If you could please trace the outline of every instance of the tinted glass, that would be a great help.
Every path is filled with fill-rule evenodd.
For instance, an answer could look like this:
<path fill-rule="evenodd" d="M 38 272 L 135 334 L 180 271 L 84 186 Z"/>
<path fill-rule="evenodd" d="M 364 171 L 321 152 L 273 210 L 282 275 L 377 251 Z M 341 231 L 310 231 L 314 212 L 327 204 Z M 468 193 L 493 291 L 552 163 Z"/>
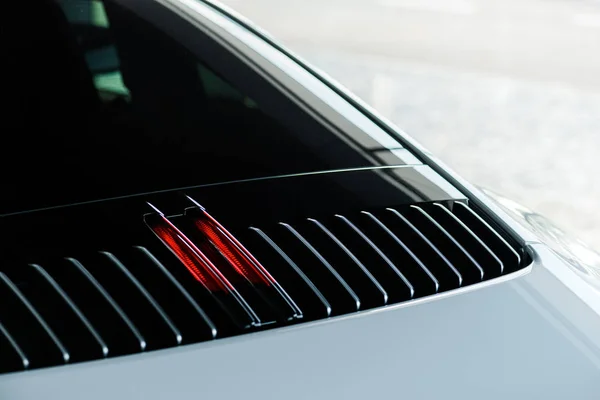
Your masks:
<path fill-rule="evenodd" d="M 293 112 L 265 110 L 257 98 L 264 100 L 267 81 L 254 85 L 253 94 L 241 90 L 170 36 L 112 1 L 82 0 L 36 0 L 32 2 L 12 2 L 9 11 L 4 12 L 2 48 L 6 50 L 2 144 L 3 196 L 0 200 L 0 213 L 237 179 L 368 165 L 366 158 L 349 147 L 346 140 L 335 135 L 297 107 Z M 280 93 L 281 98 L 268 99 L 272 104 L 292 102 Z M 239 62 L 238 71 L 249 69 Z"/>

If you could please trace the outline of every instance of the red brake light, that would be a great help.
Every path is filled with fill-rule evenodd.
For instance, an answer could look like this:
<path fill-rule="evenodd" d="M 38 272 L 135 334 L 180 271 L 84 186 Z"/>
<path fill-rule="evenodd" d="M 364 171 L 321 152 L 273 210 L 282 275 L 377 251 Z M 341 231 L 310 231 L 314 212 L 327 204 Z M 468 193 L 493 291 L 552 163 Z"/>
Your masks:
<path fill-rule="evenodd" d="M 219 252 L 233 268 L 237 273 L 253 284 L 262 284 L 269 286 L 275 281 L 262 265 L 253 257 L 249 251 L 245 249 L 241 243 L 232 235 L 217 221 L 203 209 L 198 209 L 198 213 L 193 215 L 193 222 L 195 226 L 204 236 Z"/>
<path fill-rule="evenodd" d="M 195 207 L 186 209 L 185 216 L 174 217 L 191 237 L 189 238 L 158 210 L 150 204 L 155 212 L 144 216 L 144 220 L 161 241 L 173 252 L 195 279 L 216 296 L 218 291 L 231 296 L 241 308 L 236 307 L 234 318 L 243 321 L 250 319 L 250 325 L 258 326 L 264 323 L 270 323 L 276 320 L 289 320 L 302 317 L 302 312 L 284 290 L 266 270 L 240 242 L 198 204 L 194 202 Z M 230 301 L 223 297 L 218 301 Z"/>
<path fill-rule="evenodd" d="M 159 212 L 158 214 L 150 214 L 145 217 L 145 221 L 153 231 L 177 257 L 181 261 L 191 274 L 211 292 L 220 291 L 228 291 L 233 290 L 232 286 L 221 273 L 212 263 L 184 234 Z"/>
<path fill-rule="evenodd" d="M 302 318 L 302 312 L 281 286 L 248 250 L 228 231 L 199 204 L 188 196 L 189 199 L 196 207 L 186 209 L 186 216 L 196 230 L 197 235 L 192 236 L 211 259 L 230 281 L 240 288 L 245 287 L 250 290 L 243 293 L 258 295 L 256 304 L 266 301 L 271 309 L 270 316 L 273 312 L 278 316 L 275 318 L 288 320 Z"/>

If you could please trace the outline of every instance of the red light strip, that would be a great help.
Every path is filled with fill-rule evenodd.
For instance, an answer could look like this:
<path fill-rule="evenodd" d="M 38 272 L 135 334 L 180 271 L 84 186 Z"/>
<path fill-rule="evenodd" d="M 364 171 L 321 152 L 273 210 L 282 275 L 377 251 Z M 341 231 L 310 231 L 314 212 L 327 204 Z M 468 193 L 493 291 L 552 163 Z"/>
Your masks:
<path fill-rule="evenodd" d="M 214 245 L 234 269 L 237 273 L 253 284 L 262 284 L 269 286 L 275 283 L 274 279 L 268 272 L 237 239 L 222 226 L 222 225 L 203 209 L 199 209 L 199 214 L 192 217 L 194 224 L 204 235 L 207 240 Z"/>
<path fill-rule="evenodd" d="M 235 290 L 231 284 L 213 264 L 183 233 L 161 214 L 155 214 L 150 216 L 155 221 L 150 221 L 151 218 L 145 218 L 146 223 L 161 240 L 177 257 L 194 277 L 198 281 L 204 285 L 211 292 L 221 291 L 230 292 Z"/>
<path fill-rule="evenodd" d="M 291 298 L 273 277 L 245 247 L 198 203 L 188 196 L 189 199 L 196 207 L 186 209 L 186 215 L 197 229 L 199 234 L 203 236 L 202 244 L 208 246 L 207 251 L 216 251 L 231 268 L 234 273 L 243 278 L 257 289 L 259 288 L 268 290 L 268 294 L 264 292 L 280 311 L 286 314 L 288 320 L 302 318 L 302 312 Z M 229 276 L 233 283 L 233 277 Z"/>

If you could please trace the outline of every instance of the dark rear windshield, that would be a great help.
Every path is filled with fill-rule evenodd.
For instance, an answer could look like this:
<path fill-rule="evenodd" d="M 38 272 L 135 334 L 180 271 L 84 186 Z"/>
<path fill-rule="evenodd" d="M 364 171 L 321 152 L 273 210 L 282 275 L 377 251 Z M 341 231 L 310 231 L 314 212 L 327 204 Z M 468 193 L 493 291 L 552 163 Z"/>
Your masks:
<path fill-rule="evenodd" d="M 262 176 L 372 165 L 367 159 L 281 94 L 273 95 L 273 87 L 257 76 L 244 90 L 208 64 L 226 63 L 229 76 L 238 77 L 249 73 L 241 62 L 231 63 L 232 54 L 207 47 L 205 60 L 197 57 L 161 30 L 111 1 L 81 0 L 12 1 L 8 11 L 3 10 L 4 96 L 1 161 L 3 180 L 0 214 L 9 212 L 109 197 Z"/>

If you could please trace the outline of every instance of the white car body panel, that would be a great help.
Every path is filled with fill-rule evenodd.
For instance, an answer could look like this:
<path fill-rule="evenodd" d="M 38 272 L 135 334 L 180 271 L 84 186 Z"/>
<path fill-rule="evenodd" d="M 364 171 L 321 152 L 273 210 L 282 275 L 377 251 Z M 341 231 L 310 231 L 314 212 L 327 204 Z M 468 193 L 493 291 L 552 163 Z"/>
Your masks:
<path fill-rule="evenodd" d="M 135 399 L 259 398 L 288 399 L 358 399 L 394 396 L 416 399 L 566 399 L 597 399 L 600 390 L 600 317 L 580 298 L 563 285 L 552 271 L 553 267 L 569 269 L 544 246 L 536 245 L 534 265 L 499 282 L 474 285 L 462 290 L 355 315 L 281 329 L 149 353 L 23 373 L 10 374 L 0 377 L 0 392 L 5 399 L 74 399 L 103 400 L 112 398 Z"/>
<path fill-rule="evenodd" d="M 528 244 L 534 260 L 532 266 L 506 277 L 442 294 L 379 309 L 295 326 L 147 353 L 58 367 L 0 375 L 0 399 L 87 399 L 174 399 L 181 400 L 206 398 L 307 399 L 361 399 L 387 396 L 414 399 L 565 399 L 596 400 L 600 398 L 600 293 L 538 239 L 530 230 L 514 221 L 508 214 L 468 183 L 448 172 L 459 183 L 497 215 Z M 301 68 L 238 24 L 208 6 L 194 0 L 159 0 L 165 5 L 189 19 L 236 52 L 260 73 L 267 76 L 281 88 L 311 107 L 328 124 L 349 134 L 354 130 L 368 132 L 386 147 L 402 147 L 371 121 L 347 109 L 352 107 L 308 72 L 302 73 Z M 437 163 L 440 168 L 447 168 L 406 135 L 406 140 L 427 163 Z"/>

